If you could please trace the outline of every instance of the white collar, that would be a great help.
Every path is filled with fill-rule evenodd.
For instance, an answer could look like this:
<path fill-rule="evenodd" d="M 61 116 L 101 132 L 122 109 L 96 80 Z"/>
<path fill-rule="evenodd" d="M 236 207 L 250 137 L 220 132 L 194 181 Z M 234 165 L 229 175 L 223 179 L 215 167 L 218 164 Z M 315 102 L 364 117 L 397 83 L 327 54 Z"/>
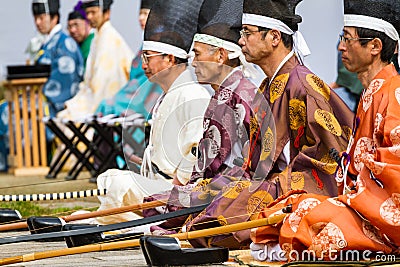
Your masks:
<path fill-rule="evenodd" d="M 62 28 L 61 24 L 59 24 L 55 25 L 55 26 L 46 37 L 44 44 L 45 44 L 51 40 L 54 36 L 57 33 L 62 30 Z"/>

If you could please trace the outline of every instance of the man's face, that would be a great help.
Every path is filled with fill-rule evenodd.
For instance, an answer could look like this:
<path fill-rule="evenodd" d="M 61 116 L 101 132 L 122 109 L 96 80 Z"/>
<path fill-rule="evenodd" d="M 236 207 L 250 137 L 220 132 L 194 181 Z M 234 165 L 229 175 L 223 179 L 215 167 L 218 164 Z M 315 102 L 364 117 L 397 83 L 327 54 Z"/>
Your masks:
<path fill-rule="evenodd" d="M 151 9 L 140 9 L 139 18 L 139 22 L 142 30 L 146 29 L 145 28 L 146 23 L 150 10 Z"/>
<path fill-rule="evenodd" d="M 68 21 L 68 30 L 70 34 L 70 35 L 77 43 L 81 43 L 85 40 L 89 33 L 89 26 L 87 22 L 83 19 L 78 19 L 73 19 Z"/>
<path fill-rule="evenodd" d="M 41 14 L 39 15 L 34 15 L 34 20 L 37 30 L 42 34 L 49 34 L 52 28 L 54 27 L 52 22 L 51 17 L 49 14 Z"/>
<path fill-rule="evenodd" d="M 164 60 L 165 54 L 158 52 L 154 51 L 144 50 L 142 56 L 142 67 L 145 72 L 146 75 L 150 81 L 155 82 L 155 77 L 152 76 L 154 76 L 158 73 L 166 69 L 171 66 L 168 63 L 168 61 Z"/>
<path fill-rule="evenodd" d="M 342 61 L 347 70 L 351 72 L 359 73 L 367 70 L 367 67 L 372 63 L 372 59 L 368 46 L 361 46 L 360 40 L 357 40 L 358 36 L 354 27 L 344 27 L 343 32 L 344 38 L 351 38 L 340 42 L 338 48 L 342 53 Z"/>
<path fill-rule="evenodd" d="M 267 56 L 267 52 L 270 51 L 267 44 L 268 40 L 267 36 L 263 40 L 263 33 L 265 36 L 265 31 L 259 31 L 258 26 L 244 24 L 242 28 L 241 34 L 241 38 L 239 40 L 239 44 L 242 48 L 242 51 L 247 61 L 257 64 L 263 58 Z"/>
<path fill-rule="evenodd" d="M 104 22 L 104 15 L 102 11 L 99 6 L 95 6 L 93 7 L 89 7 L 85 9 L 86 15 L 88 20 L 91 27 L 99 29 L 103 24 Z"/>
<path fill-rule="evenodd" d="M 200 84 L 201 83 L 206 83 L 211 84 L 219 74 L 218 65 L 218 48 L 210 45 L 199 42 L 194 42 L 193 50 L 194 54 L 192 65 L 195 69 L 195 73 Z"/>

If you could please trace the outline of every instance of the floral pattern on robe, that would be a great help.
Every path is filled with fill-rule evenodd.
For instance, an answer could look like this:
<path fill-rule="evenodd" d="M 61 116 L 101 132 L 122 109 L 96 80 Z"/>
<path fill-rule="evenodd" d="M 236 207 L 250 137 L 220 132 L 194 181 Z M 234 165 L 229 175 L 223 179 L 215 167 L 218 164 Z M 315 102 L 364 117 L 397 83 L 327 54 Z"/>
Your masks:
<path fill-rule="evenodd" d="M 218 218 L 224 217 L 227 223 L 243 222 L 256 218 L 258 214 L 267 204 L 281 195 L 291 190 L 304 190 L 330 196 L 337 196 L 337 187 L 334 175 L 337 164 L 329 155 L 329 149 L 334 148 L 341 152 L 347 146 L 353 114 L 344 103 L 323 81 L 304 66 L 300 64 L 294 55 L 283 66 L 271 82 L 267 78 L 260 87 L 259 92 L 264 95 L 270 107 L 270 111 L 258 107 L 258 101 L 263 99 L 258 97 L 254 104 L 256 113 L 252 116 L 249 160 L 247 165 L 251 175 L 251 183 L 244 187 L 237 181 L 226 187 L 241 191 L 234 197 L 227 197 L 223 190 L 215 196 L 210 205 L 199 215 L 188 223 L 188 230 L 199 230 L 208 222 L 213 222 L 217 224 Z M 205 247 L 222 245 L 231 248 L 239 248 L 247 245 L 251 242 L 249 229 L 228 235 L 200 238 L 190 241 L 193 246 L 200 247 Z M 254 194 L 259 194 L 258 202 L 252 204 L 253 212 L 249 213 L 245 199 L 254 199 Z M 273 117 L 274 125 L 270 122 Z"/>
<path fill-rule="evenodd" d="M 261 227 L 253 230 L 252 235 L 252 241 L 256 243 L 266 243 L 279 240 L 281 247 L 288 253 L 292 250 L 300 252 L 307 250 L 315 253 L 317 257 L 326 258 L 327 252 L 353 251 L 357 250 L 384 253 L 394 253 L 399 250 L 400 242 L 400 197 L 400 156 L 397 152 L 399 147 L 400 110 L 400 77 L 391 63 L 380 71 L 364 91 L 357 111 L 353 142 L 350 142 L 350 163 L 348 176 L 340 185 L 340 195 L 334 198 L 318 195 L 302 194 L 294 198 L 293 213 L 287 216 L 282 225 Z M 306 210 L 301 209 L 302 204 L 312 199 L 319 199 L 312 207 Z M 267 217 L 271 214 L 271 210 L 267 209 L 259 217 Z M 348 186 L 347 190 L 342 190 L 345 182 Z M 272 237 L 271 232 L 279 234 Z M 282 202 L 289 201 L 287 197 Z"/>
<path fill-rule="evenodd" d="M 257 89 L 250 81 L 245 78 L 240 70 L 234 70 L 225 80 L 220 87 L 217 93 L 212 97 L 205 113 L 203 136 L 199 146 L 199 150 L 201 154 L 197 168 L 195 167 L 189 184 L 185 186 L 174 186 L 171 192 L 165 192 L 159 195 L 155 195 L 145 198 L 145 202 L 157 199 L 162 199 L 169 198 L 167 209 L 171 211 L 175 210 L 179 207 L 183 207 L 210 202 L 214 196 L 220 192 L 222 188 L 236 178 L 232 177 L 234 173 L 238 176 L 249 176 L 249 174 L 245 174 L 240 165 L 232 161 L 242 158 L 241 150 L 248 139 L 250 134 L 250 120 L 253 111 L 252 105 Z M 170 227 L 182 226 L 185 219 L 177 221 L 172 220 L 157 227 L 153 227 L 153 229 L 166 229 Z M 145 216 L 151 216 L 160 213 L 155 209 L 143 211 Z M 235 152 L 232 151 L 232 146 L 235 146 Z"/>
<path fill-rule="evenodd" d="M 79 89 L 79 84 L 82 80 L 84 67 L 82 57 L 78 46 L 74 40 L 61 30 L 59 30 L 44 44 L 38 54 L 37 64 L 51 64 L 51 71 L 50 76 L 43 88 L 43 92 L 49 105 L 49 115 L 55 117 L 58 112 L 64 109 L 64 103 L 78 93 Z"/>

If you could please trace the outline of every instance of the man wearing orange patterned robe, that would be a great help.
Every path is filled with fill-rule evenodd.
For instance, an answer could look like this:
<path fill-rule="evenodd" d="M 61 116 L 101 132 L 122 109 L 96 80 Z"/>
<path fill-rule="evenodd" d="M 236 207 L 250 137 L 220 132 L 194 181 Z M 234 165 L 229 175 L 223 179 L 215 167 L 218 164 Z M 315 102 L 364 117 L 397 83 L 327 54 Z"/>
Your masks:
<path fill-rule="evenodd" d="M 365 89 L 358 108 L 353 131 L 353 137 L 346 152 L 342 154 L 341 163 L 336 175 L 336 179 L 339 185 L 339 197 L 335 198 L 298 192 L 289 193 L 259 216 L 267 217 L 279 208 L 291 203 L 293 211 L 280 225 L 262 227 L 252 230 L 253 256 L 263 255 L 264 259 L 272 259 L 266 253 L 273 243 L 278 241 L 288 260 L 294 260 L 305 251 L 320 259 L 359 260 L 371 258 L 372 253 L 398 253 L 400 244 L 400 77 L 390 60 L 399 44 L 400 20 L 400 2 L 395 0 L 345 0 L 345 11 L 344 34 L 340 40 L 339 50 L 343 53 L 342 58 L 344 65 L 349 71 L 356 72 Z"/>

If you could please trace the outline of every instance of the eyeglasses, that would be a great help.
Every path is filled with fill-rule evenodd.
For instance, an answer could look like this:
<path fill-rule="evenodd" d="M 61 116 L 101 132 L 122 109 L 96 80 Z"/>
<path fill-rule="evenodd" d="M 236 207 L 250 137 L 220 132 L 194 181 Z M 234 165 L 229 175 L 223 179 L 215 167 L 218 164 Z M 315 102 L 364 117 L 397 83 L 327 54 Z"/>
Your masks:
<path fill-rule="evenodd" d="M 257 30 L 253 31 L 246 29 L 242 29 L 241 31 L 240 29 L 240 34 L 241 38 L 247 39 L 252 33 L 264 31 L 262 30 Z"/>
<path fill-rule="evenodd" d="M 148 64 L 149 62 L 149 58 L 156 56 L 165 55 L 165 53 L 149 54 L 151 55 L 144 53 L 141 54 L 142 63 L 144 64 Z"/>
<path fill-rule="evenodd" d="M 346 44 L 351 40 L 371 40 L 376 39 L 371 37 L 366 38 L 368 37 L 364 38 L 352 38 L 346 37 L 343 35 L 339 35 L 339 41 L 342 42 L 346 43 Z"/>

